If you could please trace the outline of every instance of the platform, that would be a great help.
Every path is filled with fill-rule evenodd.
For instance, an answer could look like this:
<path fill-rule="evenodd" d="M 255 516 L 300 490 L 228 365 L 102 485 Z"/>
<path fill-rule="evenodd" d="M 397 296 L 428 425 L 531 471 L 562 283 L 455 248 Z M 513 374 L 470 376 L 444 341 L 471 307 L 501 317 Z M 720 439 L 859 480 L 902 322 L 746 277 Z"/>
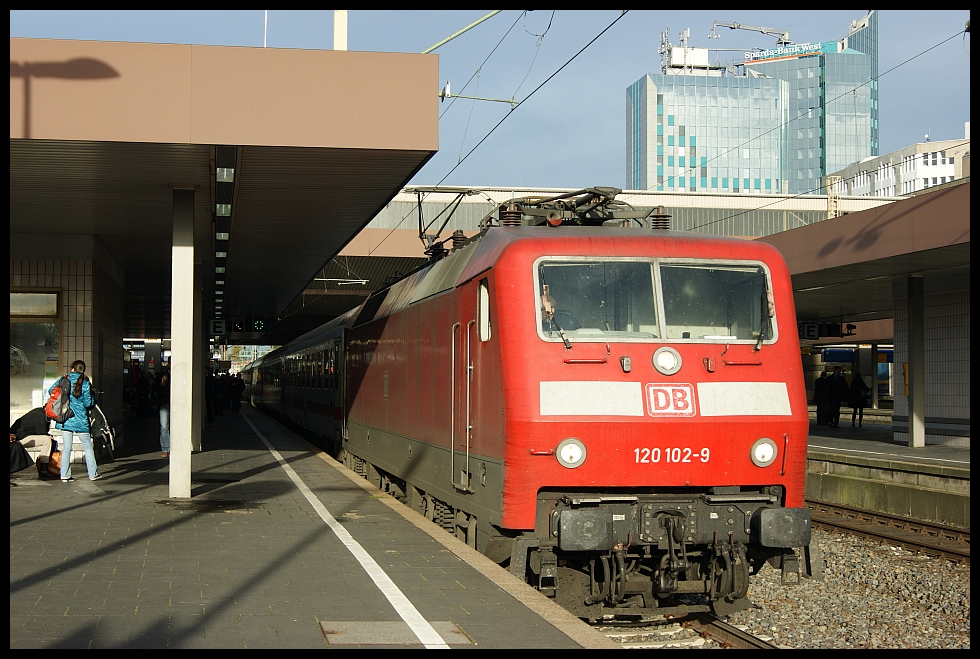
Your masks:
<path fill-rule="evenodd" d="M 817 425 L 811 420 L 808 443 L 807 498 L 967 528 L 970 528 L 970 448 L 936 445 L 914 448 L 893 443 L 891 425 L 866 424 L 864 428 L 851 428 L 842 418 L 841 427 L 835 429 Z"/>
<path fill-rule="evenodd" d="M 33 468 L 12 475 L 10 493 L 10 648 L 234 648 L 433 647 L 533 648 L 615 647 L 612 642 L 453 537 L 350 472 L 265 415 L 245 407 L 241 413 L 218 417 L 203 439 L 204 451 L 193 455 L 192 500 L 168 500 L 168 460 L 159 456 L 155 419 L 129 419 L 123 456 L 101 468 L 105 479 L 90 483 L 81 469 L 73 482 L 39 481 Z"/>

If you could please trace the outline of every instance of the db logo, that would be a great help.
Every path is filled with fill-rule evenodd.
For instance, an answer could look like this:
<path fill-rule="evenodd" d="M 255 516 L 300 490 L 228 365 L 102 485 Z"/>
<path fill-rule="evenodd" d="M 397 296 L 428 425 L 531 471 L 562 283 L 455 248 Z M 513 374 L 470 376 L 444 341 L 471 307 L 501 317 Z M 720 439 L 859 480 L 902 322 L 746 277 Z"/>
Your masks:
<path fill-rule="evenodd" d="M 647 384 L 646 388 L 648 412 L 650 416 L 696 416 L 696 409 L 694 387 L 690 384 Z"/>

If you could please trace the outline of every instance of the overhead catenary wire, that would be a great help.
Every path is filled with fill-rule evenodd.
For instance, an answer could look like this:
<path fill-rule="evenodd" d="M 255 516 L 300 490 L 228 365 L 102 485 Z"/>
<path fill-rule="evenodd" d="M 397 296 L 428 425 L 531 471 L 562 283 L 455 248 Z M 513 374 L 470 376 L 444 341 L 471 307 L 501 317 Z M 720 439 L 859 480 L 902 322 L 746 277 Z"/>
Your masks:
<path fill-rule="evenodd" d="M 875 77 L 870 78 L 867 82 L 862 83 L 842 93 L 825 103 L 828 105 L 865 86 L 870 85 L 872 81 L 876 81 L 885 75 L 943 45 L 961 34 L 965 34 L 967 30 L 962 30 L 900 63 Z M 696 172 L 698 168 L 719 159 L 733 151 L 737 151 L 753 142 L 798 120 L 804 115 L 802 113 L 736 146 L 726 150 L 698 165 L 685 167 L 680 172 Z M 654 184 L 644 190 L 651 190 L 659 184 Z"/>
<path fill-rule="evenodd" d="M 619 16 L 595 36 L 553 73 L 541 83 L 523 99 L 515 104 L 511 110 L 501 118 L 479 142 L 448 172 L 437 182 L 436 187 L 440 185 L 478 148 L 487 140 L 499 126 L 538 91 L 571 63 L 626 15 L 629 10 L 622 10 Z M 379 248 L 393 233 L 418 207 L 416 206 L 398 222 L 380 242 L 370 251 L 369 255 Z"/>
<path fill-rule="evenodd" d="M 458 93 L 464 92 L 470 83 L 480 72 L 490 58 L 503 42 L 517 24 L 526 13 L 525 11 L 518 15 L 516 19 L 497 43 L 480 65 L 463 86 Z M 458 97 L 453 96 L 445 110 L 440 114 L 440 119 L 446 114 L 456 101 Z"/>
<path fill-rule="evenodd" d="M 449 171 L 436 185 L 440 185 L 487 139 L 492 135 L 495 130 L 522 105 L 532 97 L 539 90 L 557 75 L 627 14 L 629 10 L 623 10 L 621 14 L 571 57 L 560 67 L 533 90 L 523 99 L 514 106 L 463 158 L 460 162 Z"/>
<path fill-rule="evenodd" d="M 511 96 L 511 103 L 513 103 L 515 98 L 526 81 L 532 69 L 540 50 L 540 48 L 546 35 L 550 31 L 556 11 L 554 9 L 544 32 L 539 35 L 527 31 L 526 20 L 528 11 L 524 11 L 524 29 L 526 33 L 537 38 L 534 54 L 527 71 L 521 82 L 515 91 Z M 475 105 L 476 99 L 471 100 L 471 108 L 464 131 L 457 160 L 458 164 L 461 160 L 462 152 Z M 477 72 L 477 91 L 474 93 L 478 95 L 481 68 Z"/>

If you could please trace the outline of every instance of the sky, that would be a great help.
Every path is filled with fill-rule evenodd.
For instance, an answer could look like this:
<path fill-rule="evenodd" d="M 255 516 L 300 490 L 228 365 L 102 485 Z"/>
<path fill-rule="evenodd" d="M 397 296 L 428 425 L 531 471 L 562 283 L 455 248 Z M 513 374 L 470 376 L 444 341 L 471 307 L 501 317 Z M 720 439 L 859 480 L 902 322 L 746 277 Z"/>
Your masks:
<path fill-rule="evenodd" d="M 615 20 L 615 24 L 513 112 L 509 104 L 458 99 L 440 104 L 440 150 L 410 182 L 417 185 L 513 186 L 574 188 L 597 186 L 626 187 L 626 88 L 645 74 L 658 72 L 660 32 L 669 28 L 672 44 L 683 29 L 690 28 L 690 47 L 747 49 L 773 47 L 776 39 L 757 32 L 718 29 L 719 39 L 707 39 L 714 20 L 788 29 L 795 44 L 843 38 L 850 21 L 863 17 L 864 9 L 826 11 L 631 11 L 619 19 L 621 11 L 504 11 L 435 51 L 439 55 L 440 87 L 450 82 L 452 93 L 521 101 Z M 879 16 L 880 153 L 884 154 L 923 140 L 926 133 L 934 140 L 963 138 L 970 111 L 969 35 L 960 35 L 970 14 L 967 10 L 906 12 L 885 10 Z M 19 11 L 10 11 L 10 36 L 18 37 L 263 47 L 265 11 Z M 421 52 L 490 11 L 349 11 L 349 51 Z M 331 49 L 333 34 L 333 11 L 268 11 L 268 48 Z M 510 116 L 471 154 L 460 162 L 508 112 Z M 950 41 L 907 63 L 902 63 L 956 34 Z M 721 60 L 737 58 L 738 52 L 721 52 Z M 383 102 L 385 89 L 377 89 L 378 101 Z"/>

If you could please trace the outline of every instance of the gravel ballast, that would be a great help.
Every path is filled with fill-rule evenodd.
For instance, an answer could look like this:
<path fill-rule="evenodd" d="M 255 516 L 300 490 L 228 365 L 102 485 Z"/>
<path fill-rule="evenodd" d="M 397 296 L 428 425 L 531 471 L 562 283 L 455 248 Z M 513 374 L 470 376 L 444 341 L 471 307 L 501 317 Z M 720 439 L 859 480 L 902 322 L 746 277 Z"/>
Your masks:
<path fill-rule="evenodd" d="M 812 535 L 818 542 L 824 558 L 824 581 L 802 580 L 800 585 L 781 586 L 779 571 L 768 566 L 752 579 L 749 597 L 759 607 L 733 614 L 726 621 L 759 636 L 772 638 L 771 643 L 797 648 L 970 648 L 970 570 L 967 564 L 957 565 L 917 555 L 906 550 L 837 533 L 814 530 Z"/>

